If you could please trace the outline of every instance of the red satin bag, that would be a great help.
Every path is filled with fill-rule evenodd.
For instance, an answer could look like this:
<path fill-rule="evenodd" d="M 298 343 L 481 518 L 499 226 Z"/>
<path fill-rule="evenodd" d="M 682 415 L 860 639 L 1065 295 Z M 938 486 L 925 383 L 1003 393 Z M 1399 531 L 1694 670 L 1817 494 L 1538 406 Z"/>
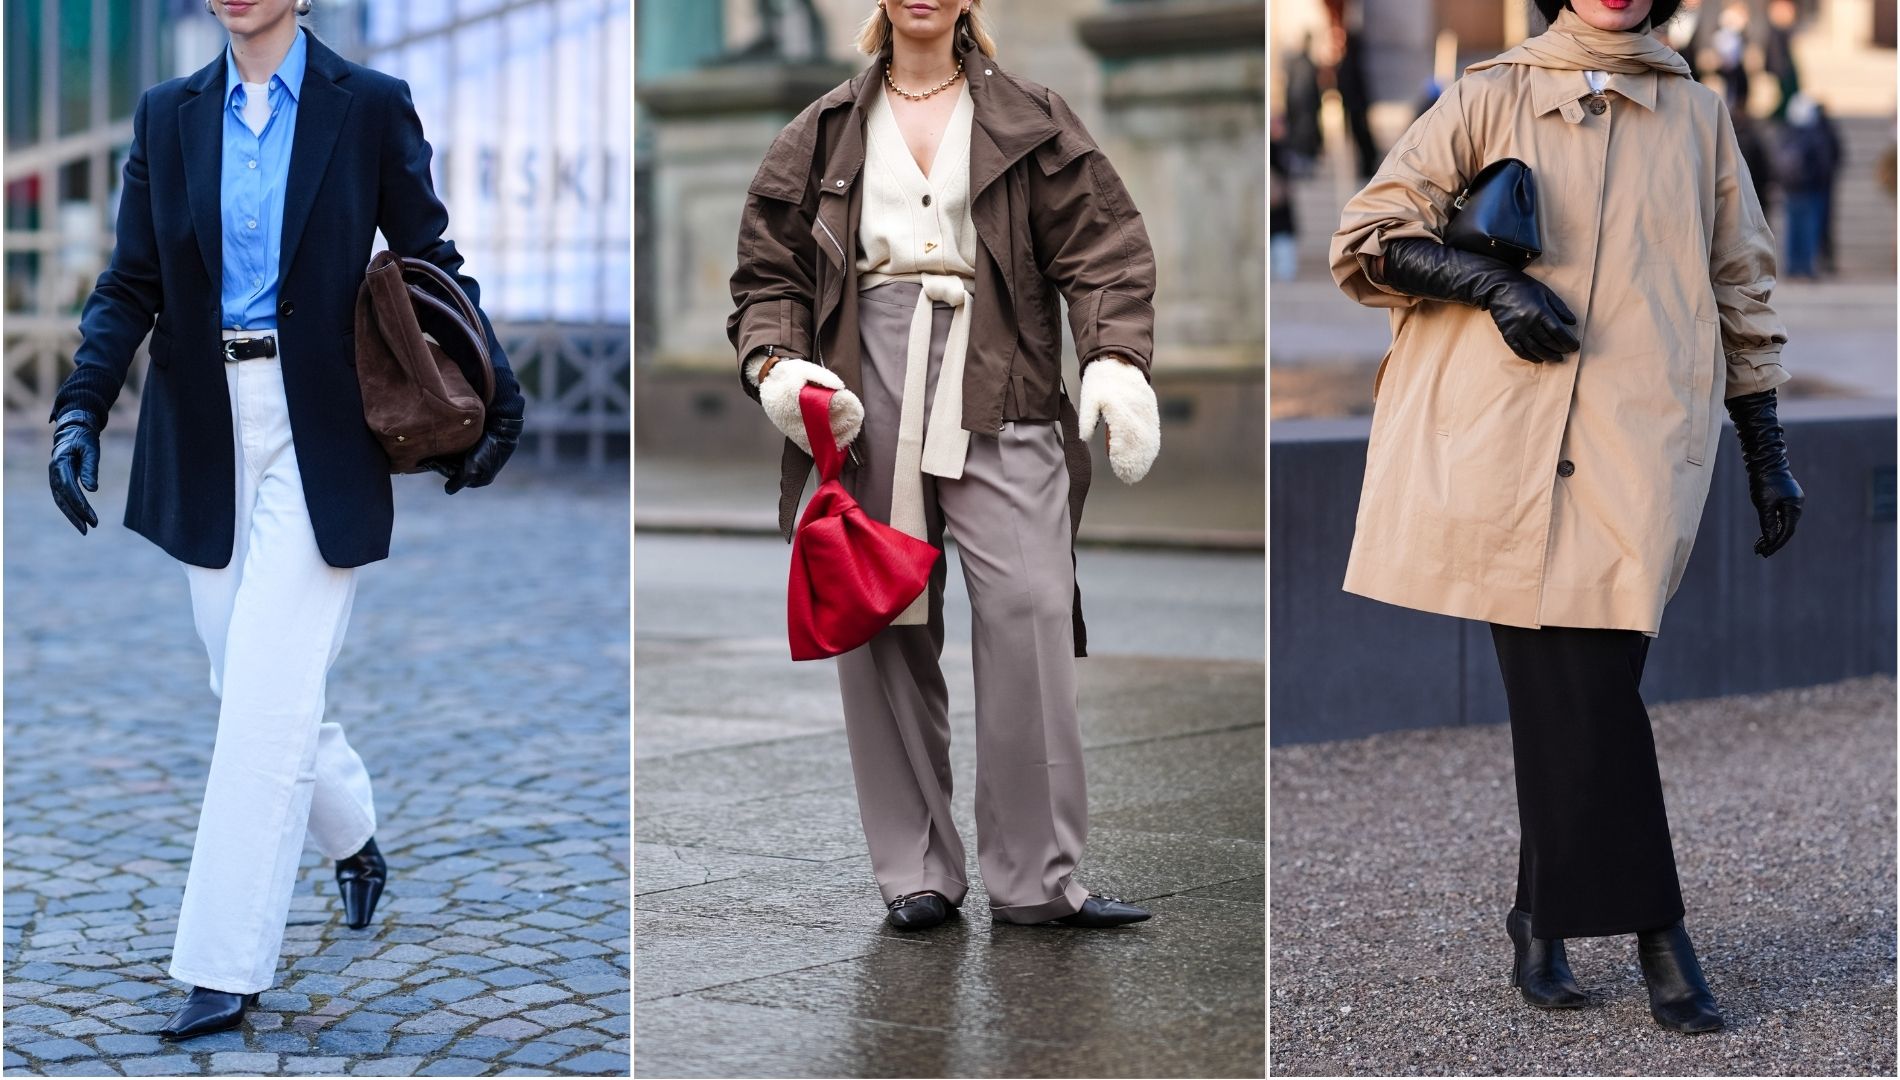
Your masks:
<path fill-rule="evenodd" d="M 934 546 L 869 517 L 838 479 L 844 458 L 831 433 L 828 417 L 833 390 L 808 384 L 800 392 L 800 409 L 822 482 L 803 513 L 793 539 L 788 594 L 788 632 L 793 661 L 829 658 L 859 647 L 884 628 L 925 590 L 940 551 Z"/>

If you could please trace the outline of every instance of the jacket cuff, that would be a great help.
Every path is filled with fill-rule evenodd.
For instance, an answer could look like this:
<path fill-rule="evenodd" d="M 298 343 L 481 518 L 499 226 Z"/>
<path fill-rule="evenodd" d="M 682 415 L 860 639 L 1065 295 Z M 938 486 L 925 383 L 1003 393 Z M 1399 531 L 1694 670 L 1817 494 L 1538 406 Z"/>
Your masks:
<path fill-rule="evenodd" d="M 1791 375 L 1779 361 L 1780 350 L 1777 348 L 1755 352 L 1727 354 L 1725 400 L 1760 392 L 1777 387 L 1791 379 Z"/>
<path fill-rule="evenodd" d="M 807 306 L 795 300 L 780 299 L 755 303 L 742 311 L 735 341 L 740 380 L 749 396 L 757 400 L 757 389 L 745 376 L 744 366 L 754 352 L 769 346 L 776 346 L 782 351 L 801 357 L 810 355 L 811 329 L 811 312 Z"/>
<path fill-rule="evenodd" d="M 1154 315 L 1152 305 L 1138 297 L 1120 293 L 1097 291 L 1069 309 L 1069 319 L 1076 346 L 1080 371 L 1104 355 L 1112 354 L 1133 365 L 1150 379 Z"/>

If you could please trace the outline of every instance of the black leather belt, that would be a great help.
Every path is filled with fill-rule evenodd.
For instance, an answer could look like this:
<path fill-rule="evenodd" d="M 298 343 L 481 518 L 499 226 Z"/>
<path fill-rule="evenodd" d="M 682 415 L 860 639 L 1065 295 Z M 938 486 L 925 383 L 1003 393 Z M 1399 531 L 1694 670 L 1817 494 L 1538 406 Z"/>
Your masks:
<path fill-rule="evenodd" d="M 234 338 L 223 342 L 222 351 L 226 361 L 238 361 L 261 358 L 270 358 L 278 355 L 275 335 L 251 338 Z"/>

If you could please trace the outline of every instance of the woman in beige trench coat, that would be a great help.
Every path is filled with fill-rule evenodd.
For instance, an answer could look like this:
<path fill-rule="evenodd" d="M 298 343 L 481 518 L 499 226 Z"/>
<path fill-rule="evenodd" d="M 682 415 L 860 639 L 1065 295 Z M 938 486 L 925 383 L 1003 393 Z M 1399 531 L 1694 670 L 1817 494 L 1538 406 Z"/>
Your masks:
<path fill-rule="evenodd" d="M 1565 960 L 1562 938 L 1635 933 L 1656 1021 L 1677 1031 L 1712 1031 L 1723 1023 L 1688 939 L 1649 722 L 1638 690 L 1644 657 L 1685 566 L 1708 491 L 1724 402 L 1740 436 L 1766 557 L 1788 541 L 1802 506 L 1776 418 L 1775 387 L 1789 378 L 1778 359 L 1786 335 L 1770 304 L 1774 245 L 1721 97 L 1688 77 L 1687 65 L 1649 32 L 1674 14 L 1677 0 L 1539 0 L 1551 30 L 1467 71 L 1401 139 L 1371 182 L 1347 204 L 1331 249 L 1334 278 L 1358 303 L 1390 309 L 1394 344 L 1380 368 L 1364 484 L 1344 588 L 1376 600 L 1490 623 L 1509 700 L 1522 836 L 1516 903 L 1506 920 L 1514 948 L 1513 980 L 1529 1003 L 1550 1009 L 1588 1005 Z M 1525 269 L 1438 243 L 1458 195 L 1483 167 L 1506 157 L 1525 161 L 1535 177 L 1543 253 Z"/>

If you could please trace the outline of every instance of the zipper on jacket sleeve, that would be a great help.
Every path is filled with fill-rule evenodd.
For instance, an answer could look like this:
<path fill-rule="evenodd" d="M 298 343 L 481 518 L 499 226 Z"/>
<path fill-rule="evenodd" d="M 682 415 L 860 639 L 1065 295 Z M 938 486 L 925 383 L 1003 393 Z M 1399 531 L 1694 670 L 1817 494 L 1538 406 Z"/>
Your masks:
<path fill-rule="evenodd" d="M 841 260 L 849 262 L 841 243 L 820 217 L 814 217 L 815 221 L 840 254 Z M 814 357 L 819 366 L 829 369 L 823 358 L 821 341 L 822 327 L 814 329 L 813 339 Z M 858 442 L 855 438 L 846 451 L 848 459 L 855 465 L 862 467 L 863 462 L 858 450 Z"/>

